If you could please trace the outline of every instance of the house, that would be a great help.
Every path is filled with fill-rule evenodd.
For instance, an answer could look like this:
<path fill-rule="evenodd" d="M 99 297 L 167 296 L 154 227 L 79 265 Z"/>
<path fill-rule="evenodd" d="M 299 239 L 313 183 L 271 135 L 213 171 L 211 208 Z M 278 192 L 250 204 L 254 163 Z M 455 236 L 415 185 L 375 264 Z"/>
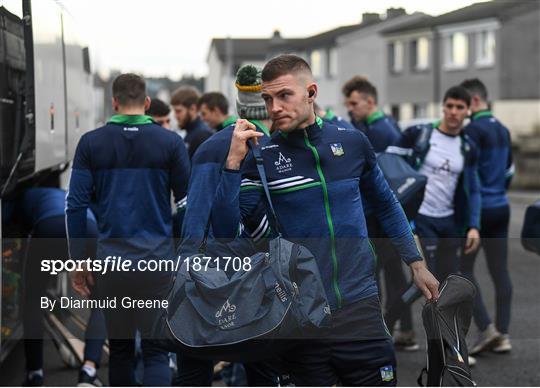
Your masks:
<path fill-rule="evenodd" d="M 379 31 L 386 27 L 396 26 L 407 21 L 418 19 L 418 15 L 407 15 L 403 9 L 388 9 L 385 15 L 370 13 L 363 13 L 361 23 L 340 27 L 305 38 L 283 38 L 277 30 L 271 38 L 236 39 L 230 38 L 216 38 L 212 40 L 207 58 L 209 71 L 206 83 L 206 91 L 219 90 L 232 100 L 236 96 L 234 88 L 234 75 L 240 66 L 247 63 L 263 66 L 267 60 L 281 53 L 292 53 L 303 57 L 310 65 L 319 87 L 318 102 L 321 107 L 336 110 L 342 115 L 346 113 L 342 105 L 341 87 L 346 80 L 354 75 L 361 74 L 369 76 L 375 73 L 379 74 L 385 56 L 383 38 L 377 39 Z M 365 31 L 361 36 L 362 44 L 365 51 L 360 51 L 354 42 L 355 32 Z"/>
<path fill-rule="evenodd" d="M 524 0 L 495 0 L 476 4 L 436 17 L 424 17 L 397 27 L 383 30 L 388 58 L 386 69 L 387 79 L 386 95 L 393 114 L 397 119 L 404 120 L 426 117 L 440 116 L 442 94 L 450 87 L 468 78 L 479 78 L 486 84 L 494 113 L 515 133 L 527 133 L 540 123 L 540 2 Z"/>

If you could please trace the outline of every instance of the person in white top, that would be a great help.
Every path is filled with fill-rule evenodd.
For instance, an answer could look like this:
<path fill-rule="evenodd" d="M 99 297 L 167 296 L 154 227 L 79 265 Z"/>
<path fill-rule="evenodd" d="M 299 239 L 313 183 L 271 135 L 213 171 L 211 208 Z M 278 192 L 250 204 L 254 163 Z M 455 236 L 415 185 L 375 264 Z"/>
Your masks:
<path fill-rule="evenodd" d="M 428 178 L 424 198 L 414 222 L 416 231 L 421 241 L 430 269 L 440 281 L 444 280 L 449 274 L 459 272 L 459 259 L 464 237 L 466 238 L 463 253 L 474 252 L 479 247 L 480 197 L 476 163 L 476 147 L 463 131 L 463 124 L 469 112 L 470 97 L 466 89 L 457 85 L 446 92 L 443 101 L 443 119 L 429 126 L 417 126 L 409 128 L 404 132 L 402 146 L 418 150 L 423 148 L 416 157 L 416 169 Z M 423 146 L 418 144 L 423 141 Z"/>

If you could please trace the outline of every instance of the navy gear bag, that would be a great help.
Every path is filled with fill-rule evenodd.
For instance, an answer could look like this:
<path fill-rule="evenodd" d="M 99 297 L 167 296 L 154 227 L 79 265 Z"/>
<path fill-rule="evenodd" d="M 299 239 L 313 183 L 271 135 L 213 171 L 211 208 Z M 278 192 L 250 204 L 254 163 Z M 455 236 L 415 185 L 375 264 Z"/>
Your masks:
<path fill-rule="evenodd" d="M 269 251 L 258 253 L 250 257 L 249 266 L 244 266 L 230 276 L 211 260 L 207 268 L 195 272 L 193 263 L 194 257 L 201 257 L 205 254 L 194 255 L 185 261 L 174 279 L 173 286 L 168 297 L 169 307 L 159 323 L 160 337 L 165 339 L 164 345 L 168 350 L 180 351 L 195 358 L 231 361 L 254 361 L 271 357 L 279 352 L 291 339 L 317 335 L 318 329 L 331 327 L 331 314 L 315 258 L 304 246 L 282 239 L 270 196 L 259 147 L 252 147 L 270 211 L 275 223 L 279 236 L 269 242 Z M 224 243 L 220 258 L 231 256 Z M 207 246 L 204 240 L 200 247 Z"/>
<path fill-rule="evenodd" d="M 377 156 L 377 162 L 394 194 L 400 203 L 406 215 L 409 220 L 414 219 L 423 200 L 424 196 L 425 187 L 427 183 L 427 177 L 422 175 L 412 168 L 402 156 L 388 152 L 383 152 Z"/>

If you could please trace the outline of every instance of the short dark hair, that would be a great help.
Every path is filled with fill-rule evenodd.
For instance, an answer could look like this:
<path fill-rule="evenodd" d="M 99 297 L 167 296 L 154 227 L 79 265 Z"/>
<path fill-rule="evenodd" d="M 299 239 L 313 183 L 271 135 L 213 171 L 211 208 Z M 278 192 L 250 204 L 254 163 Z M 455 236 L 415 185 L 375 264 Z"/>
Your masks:
<path fill-rule="evenodd" d="M 200 109 L 203 103 L 211 110 L 218 108 L 224 116 L 228 113 L 229 105 L 226 97 L 222 93 L 218 92 L 209 92 L 202 95 L 198 101 L 198 108 Z"/>
<path fill-rule="evenodd" d="M 349 97 L 354 91 L 372 96 L 376 103 L 378 98 L 377 95 L 377 91 L 376 87 L 367 80 L 367 78 L 360 76 L 355 76 L 345 83 L 342 88 L 342 92 L 345 97 Z"/>
<path fill-rule="evenodd" d="M 182 86 L 175 90 L 171 98 L 171 105 L 175 106 L 176 105 L 182 105 L 188 108 L 193 105 L 197 105 L 200 95 L 199 91 L 195 88 L 191 86 Z"/>
<path fill-rule="evenodd" d="M 140 75 L 130 73 L 118 75 L 113 82 L 112 89 L 113 97 L 117 100 L 119 105 L 124 106 L 140 106 L 144 105 L 146 97 L 146 86 L 145 81 Z"/>
<path fill-rule="evenodd" d="M 487 88 L 481 80 L 477 78 L 467 79 L 463 81 L 460 85 L 466 89 L 470 93 L 471 97 L 475 95 L 480 97 L 482 101 L 487 101 L 488 95 Z"/>
<path fill-rule="evenodd" d="M 151 100 L 151 104 L 146 112 L 146 114 L 151 116 L 160 117 L 169 115 L 169 114 L 171 110 L 168 104 L 167 104 L 163 101 L 157 98 L 155 98 Z"/>
<path fill-rule="evenodd" d="M 311 69 L 308 63 L 302 58 L 296 55 L 290 54 L 283 54 L 273 58 L 265 64 L 264 68 L 262 69 L 261 78 L 263 82 L 269 82 L 274 80 L 281 76 L 299 72 L 308 72 L 311 76 Z"/>
<path fill-rule="evenodd" d="M 450 98 L 464 101 L 468 107 L 470 106 L 471 98 L 469 92 L 464 87 L 460 86 L 452 86 L 454 87 L 449 88 L 446 92 L 443 99 L 443 103 L 445 103 L 448 98 Z"/>

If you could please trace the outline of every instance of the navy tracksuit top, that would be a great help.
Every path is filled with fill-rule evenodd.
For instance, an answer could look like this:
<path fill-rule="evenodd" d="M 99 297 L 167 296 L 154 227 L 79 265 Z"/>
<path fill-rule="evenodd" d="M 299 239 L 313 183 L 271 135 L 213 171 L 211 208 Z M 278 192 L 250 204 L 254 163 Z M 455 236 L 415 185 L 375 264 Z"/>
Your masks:
<path fill-rule="evenodd" d="M 512 175 L 513 166 L 510 134 L 507 128 L 499 121 L 494 117 L 490 111 L 481 111 L 476 113 L 472 116 L 471 121 L 465 128 L 465 132 L 475 143 L 478 149 L 478 170 L 481 187 L 482 208 L 493 208 L 508 205 L 508 200 L 506 194 L 506 190 L 508 182 Z"/>
<path fill-rule="evenodd" d="M 172 257 L 174 251 L 172 239 L 172 216 L 170 198 L 172 190 L 177 203 L 186 195 L 190 164 L 185 145 L 179 135 L 156 124 L 147 116 L 113 116 L 110 122 L 102 127 L 84 134 L 80 140 L 75 153 L 67 198 L 66 217 L 72 257 L 80 253 L 76 239 L 85 236 L 85 213 L 92 197 L 95 197 L 96 208 L 96 217 L 98 221 L 98 257 L 121 253 L 125 258 Z"/>
<path fill-rule="evenodd" d="M 377 285 L 374 277 L 375 259 L 369 242 L 362 202 L 363 197 L 371 204 L 379 220 L 397 248 L 402 258 L 408 263 L 421 259 L 402 209 L 377 165 L 375 154 L 365 135 L 361 131 L 339 128 L 318 118 L 315 124 L 289 133 L 276 132 L 269 138 L 260 138 L 262 155 L 272 197 L 283 237 L 306 246 L 316 258 L 330 305 L 334 309 L 362 299 L 377 295 Z M 212 211 L 222 214 L 216 219 L 228 219 L 232 225 L 248 221 L 252 218 L 260 219 L 259 211 L 261 203 L 266 203 L 253 156 L 249 153 L 240 171 L 224 170 L 216 200 L 220 207 Z M 272 222 L 267 206 L 263 206 L 264 218 Z M 228 235 L 233 238 L 237 231 L 232 227 Z M 275 225 L 271 225 L 270 231 L 276 231 Z"/>
<path fill-rule="evenodd" d="M 395 145 L 401 140 L 401 130 L 393 119 L 385 114 L 381 111 L 377 111 L 368 116 L 365 122 L 365 126 L 362 129 L 372 145 L 375 152 L 378 153 L 383 152 L 388 146 Z"/>

